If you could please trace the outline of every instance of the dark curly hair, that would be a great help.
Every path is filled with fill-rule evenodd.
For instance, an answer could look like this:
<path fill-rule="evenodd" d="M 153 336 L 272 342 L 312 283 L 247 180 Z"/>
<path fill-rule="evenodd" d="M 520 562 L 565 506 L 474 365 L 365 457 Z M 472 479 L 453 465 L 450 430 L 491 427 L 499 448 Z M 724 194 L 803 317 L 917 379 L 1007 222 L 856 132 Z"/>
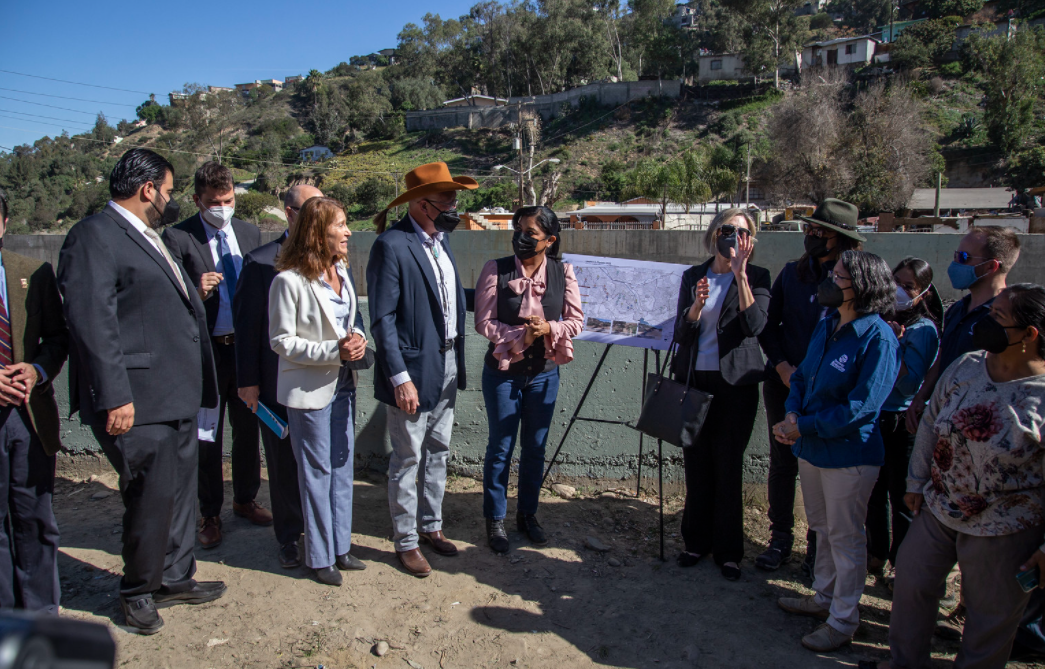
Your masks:
<path fill-rule="evenodd" d="M 853 301 L 853 309 L 859 314 L 893 314 L 896 308 L 896 284 L 889 266 L 879 255 L 863 251 L 849 250 L 842 253 L 838 261 L 848 272 L 852 278 L 851 286 L 855 294 Z"/>
<path fill-rule="evenodd" d="M 1012 314 L 1015 324 L 1020 328 L 1034 327 L 1039 331 L 1038 344 L 1038 356 L 1045 359 L 1045 288 L 1036 284 L 1022 283 L 1009 286 L 1005 290 L 1010 299 Z"/>

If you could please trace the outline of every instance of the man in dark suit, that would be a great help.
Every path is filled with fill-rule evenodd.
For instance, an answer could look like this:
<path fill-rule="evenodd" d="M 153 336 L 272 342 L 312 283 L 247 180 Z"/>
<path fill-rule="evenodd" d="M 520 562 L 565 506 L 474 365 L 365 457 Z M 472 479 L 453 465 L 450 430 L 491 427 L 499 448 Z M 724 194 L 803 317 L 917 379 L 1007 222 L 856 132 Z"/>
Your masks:
<path fill-rule="evenodd" d="M 163 238 L 175 259 L 182 265 L 205 305 L 208 329 L 216 363 L 220 398 L 217 423 L 213 441 L 200 438 L 198 491 L 201 519 L 197 538 L 203 548 L 216 548 L 222 541 L 220 516 L 224 498 L 224 486 L 222 466 L 224 417 L 227 411 L 232 428 L 233 443 L 231 450 L 234 513 L 257 525 L 266 526 L 272 524 L 272 514 L 254 501 L 260 487 L 260 462 L 258 424 L 248 407 L 237 398 L 233 305 L 244 256 L 262 244 L 260 230 L 255 226 L 233 217 L 235 202 L 233 175 L 228 168 L 216 162 L 207 162 L 198 169 L 194 177 L 196 214 L 164 232 Z"/>
<path fill-rule="evenodd" d="M 269 334 L 268 303 L 269 289 L 278 272 L 275 268 L 275 262 L 304 202 L 311 197 L 322 197 L 320 189 L 307 185 L 297 185 L 288 190 L 284 202 L 289 229 L 280 238 L 257 248 L 245 256 L 233 307 L 236 341 L 236 373 L 239 397 L 253 412 L 257 411 L 259 401 L 285 421 L 287 417 L 286 408 L 277 401 L 276 396 L 279 357 L 271 348 Z M 302 564 L 298 542 L 304 530 L 296 462 L 289 438 L 281 439 L 267 427 L 261 426 L 261 433 L 269 477 L 269 486 L 275 535 L 280 545 L 278 557 L 281 566 L 288 569 L 298 567 Z"/>
<path fill-rule="evenodd" d="M 111 200 L 103 211 L 79 222 L 70 229 L 60 254 L 58 279 L 73 345 L 70 363 L 70 406 L 90 428 L 119 477 L 125 512 L 123 520 L 124 573 L 120 587 L 120 599 L 128 626 L 143 634 L 155 634 L 164 624 L 155 607 L 179 604 L 199 604 L 217 599 L 226 591 L 224 582 L 195 582 L 194 530 L 197 454 L 196 416 L 201 406 L 214 407 L 218 401 L 216 376 L 203 305 L 184 271 L 173 259 L 155 229 L 178 219 L 178 204 L 173 201 L 174 177 L 172 164 L 152 151 L 136 147 L 123 155 L 110 175 Z"/>
<path fill-rule="evenodd" d="M 476 181 L 467 177 L 451 177 L 448 167 L 442 162 L 423 165 L 405 175 L 407 190 L 375 219 L 380 235 L 372 247 L 366 274 L 373 339 L 376 347 L 375 397 L 387 405 L 388 429 L 392 447 L 389 468 L 389 503 L 393 521 L 395 550 L 404 569 L 420 578 L 431 574 L 431 566 L 418 548 L 419 539 L 428 542 L 438 555 L 455 556 L 458 548 L 443 536 L 441 511 L 457 390 L 465 388 L 464 355 L 465 294 L 446 235 L 460 222 L 456 210 L 456 190 L 477 188 Z M 407 215 L 387 231 L 383 231 L 389 208 L 409 202 Z"/>
<path fill-rule="evenodd" d="M 60 593 L 57 564 L 59 533 L 52 507 L 56 453 L 61 449 L 59 416 L 52 382 L 68 357 L 69 337 L 55 276 L 51 264 L 6 251 L 0 253 L 0 422 L 0 609 L 21 608 L 58 615 Z M 0 249 L 8 221 L 8 201 L 4 192 L 0 190 Z"/>

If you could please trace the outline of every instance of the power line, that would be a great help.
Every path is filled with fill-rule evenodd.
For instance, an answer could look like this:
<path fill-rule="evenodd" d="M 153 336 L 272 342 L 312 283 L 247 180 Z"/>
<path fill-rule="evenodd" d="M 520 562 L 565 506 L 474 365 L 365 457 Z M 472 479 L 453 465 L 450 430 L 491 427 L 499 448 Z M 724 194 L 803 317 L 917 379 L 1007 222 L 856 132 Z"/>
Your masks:
<path fill-rule="evenodd" d="M 59 128 L 66 129 L 66 126 L 57 124 L 52 122 L 42 121 L 37 121 L 30 119 L 13 116 L 9 116 L 5 114 L 0 114 L 0 117 L 43 125 Z M 81 130 L 74 128 L 74 130 L 81 131 Z M 27 129 L 19 129 L 22 130 L 29 130 Z M 86 127 L 85 125 L 80 127 Z M 39 132 L 38 130 L 33 132 Z"/>
<path fill-rule="evenodd" d="M 96 116 L 98 112 L 88 112 L 61 107 L 30 101 L 0 95 L 0 99 L 3 99 L 40 106 L 71 112 L 84 114 L 92 116 Z"/>
<path fill-rule="evenodd" d="M 41 115 L 31 114 L 9 110 L 4 109 L 0 109 L 1 112 L 34 118 L 38 118 L 54 120 L 81 125 L 87 127 L 92 127 L 92 125 L 81 121 L 76 121 L 60 118 Z"/>
<path fill-rule="evenodd" d="M 58 79 L 36 75 L 28 74 L 0 69 L 0 72 L 21 76 L 63 83 L 103 89 L 136 94 L 150 95 L 152 93 L 105 86 L 65 80 Z"/>
<path fill-rule="evenodd" d="M 129 107 L 135 107 L 138 105 L 123 103 L 108 102 L 70 97 L 25 91 L 0 87 L 0 90 L 19 93 L 54 98 L 91 103 L 114 106 Z"/>

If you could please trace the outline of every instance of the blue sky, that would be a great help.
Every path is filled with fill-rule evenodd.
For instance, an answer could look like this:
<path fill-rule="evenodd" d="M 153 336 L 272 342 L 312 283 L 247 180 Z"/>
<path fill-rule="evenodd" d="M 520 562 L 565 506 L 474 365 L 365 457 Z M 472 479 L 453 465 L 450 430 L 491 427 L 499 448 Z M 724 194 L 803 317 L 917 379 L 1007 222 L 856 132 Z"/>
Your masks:
<path fill-rule="evenodd" d="M 100 110 L 113 122 L 134 116 L 134 109 L 153 92 L 164 105 L 168 91 L 179 90 L 186 82 L 228 86 L 253 80 L 303 74 L 312 68 L 324 71 L 349 58 L 396 46 L 396 34 L 408 21 L 417 23 L 429 12 L 448 18 L 464 15 L 476 0 L 337 2 L 279 2 L 260 0 L 248 3 L 192 0 L 176 3 L 111 0 L 98 4 L 69 0 L 21 0 L 5 3 L 3 33 L 0 39 L 0 70 L 0 94 L 0 152 L 67 129 L 73 134 L 89 129 Z M 97 88 L 22 76 L 11 72 L 109 87 Z"/>

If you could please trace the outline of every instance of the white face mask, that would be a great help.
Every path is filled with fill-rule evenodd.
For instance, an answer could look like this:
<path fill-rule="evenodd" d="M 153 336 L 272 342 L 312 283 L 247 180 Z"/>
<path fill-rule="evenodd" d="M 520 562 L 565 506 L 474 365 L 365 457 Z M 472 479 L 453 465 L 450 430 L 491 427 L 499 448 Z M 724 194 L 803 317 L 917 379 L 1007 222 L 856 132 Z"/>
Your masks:
<path fill-rule="evenodd" d="M 914 301 L 926 294 L 928 292 L 929 288 L 912 298 L 903 286 L 897 285 L 896 294 L 897 311 L 904 311 L 913 307 Z"/>
<path fill-rule="evenodd" d="M 235 208 L 220 206 L 218 207 L 212 207 L 201 211 L 204 220 L 217 228 L 223 228 L 229 224 L 234 214 Z"/>

